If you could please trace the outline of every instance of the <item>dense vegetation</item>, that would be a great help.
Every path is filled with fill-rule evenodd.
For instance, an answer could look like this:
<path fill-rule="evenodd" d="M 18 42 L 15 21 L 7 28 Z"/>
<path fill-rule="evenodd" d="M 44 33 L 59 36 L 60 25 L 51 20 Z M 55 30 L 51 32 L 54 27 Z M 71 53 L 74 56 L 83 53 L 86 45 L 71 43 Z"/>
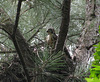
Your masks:
<path fill-rule="evenodd" d="M 99 39 L 100 37 L 98 32 L 100 24 L 100 14 L 99 9 L 100 1 L 96 0 L 42 0 L 0 0 L 0 82 L 86 82 L 86 80 L 89 82 L 99 82 L 100 78 L 100 55 L 99 57 L 100 51 L 100 41 Z M 46 42 L 46 36 L 48 35 L 46 31 L 49 27 L 55 29 L 55 33 L 58 35 L 58 39 L 55 46 L 55 49 L 52 49 Z M 65 47 L 65 45 L 67 49 L 67 53 L 73 58 L 71 59 L 67 58 L 67 57 L 64 52 L 63 47 Z"/>

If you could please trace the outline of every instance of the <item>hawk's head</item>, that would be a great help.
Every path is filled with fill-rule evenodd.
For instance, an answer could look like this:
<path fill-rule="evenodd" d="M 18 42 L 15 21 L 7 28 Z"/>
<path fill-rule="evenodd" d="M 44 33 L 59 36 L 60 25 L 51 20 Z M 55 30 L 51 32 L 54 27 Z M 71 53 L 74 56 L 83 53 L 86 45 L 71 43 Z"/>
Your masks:
<path fill-rule="evenodd" d="M 49 28 L 47 31 L 48 34 L 54 34 L 55 32 L 56 31 L 52 28 Z"/>

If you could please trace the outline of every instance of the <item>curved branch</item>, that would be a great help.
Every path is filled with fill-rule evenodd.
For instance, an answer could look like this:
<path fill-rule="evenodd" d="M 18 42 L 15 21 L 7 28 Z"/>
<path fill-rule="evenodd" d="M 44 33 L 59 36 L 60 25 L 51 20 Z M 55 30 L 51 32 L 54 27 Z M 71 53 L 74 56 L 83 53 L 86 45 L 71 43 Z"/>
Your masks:
<path fill-rule="evenodd" d="M 63 49 L 63 48 L 66 38 L 68 31 L 69 24 L 70 18 L 70 8 L 71 0 L 64 0 L 62 6 L 63 6 L 62 9 L 62 20 L 60 28 L 60 30 L 57 43 L 56 46 L 56 52 L 64 50 Z"/>
<path fill-rule="evenodd" d="M 19 0 L 18 3 L 17 11 L 15 23 L 12 36 L 16 37 L 15 36 L 18 25 L 20 13 L 21 8 L 21 4 L 23 0 Z"/>

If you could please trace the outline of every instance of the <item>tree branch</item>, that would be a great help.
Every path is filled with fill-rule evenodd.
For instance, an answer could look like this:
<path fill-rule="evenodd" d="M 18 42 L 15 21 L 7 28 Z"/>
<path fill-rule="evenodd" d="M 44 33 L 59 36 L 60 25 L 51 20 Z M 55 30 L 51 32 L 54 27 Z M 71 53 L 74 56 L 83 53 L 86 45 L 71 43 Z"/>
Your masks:
<path fill-rule="evenodd" d="M 64 0 L 62 6 L 63 6 L 62 9 L 62 20 L 60 28 L 60 30 L 57 42 L 56 47 L 56 52 L 61 51 L 59 50 L 63 50 L 63 48 L 66 38 L 68 31 L 69 24 L 70 18 L 70 8 L 71 0 Z"/>
<path fill-rule="evenodd" d="M 13 31 L 13 34 L 12 34 L 15 38 L 16 31 L 18 26 L 19 16 L 20 16 L 21 4 L 23 0 L 19 0 L 18 3 L 17 11 L 15 23 Z"/>
<path fill-rule="evenodd" d="M 12 51 L 0 51 L 0 55 L 2 52 L 2 54 L 9 53 L 16 53 L 16 51 L 14 50 Z"/>
<path fill-rule="evenodd" d="M 36 32 L 31 36 L 27 42 L 29 42 L 39 33 L 40 29 L 41 29 L 48 23 L 50 19 L 45 23 L 45 25 L 43 21 L 41 24 L 41 25 L 44 24 L 44 25 L 38 28 Z M 34 29 L 29 30 L 32 31 Z"/>
<path fill-rule="evenodd" d="M 13 43 L 19 56 L 20 60 L 24 70 L 25 74 L 27 78 L 27 81 L 30 82 L 30 78 L 28 72 L 26 65 L 24 61 L 24 59 L 22 55 L 22 53 L 16 40 L 16 38 L 14 39 L 13 37 Z"/>
<path fill-rule="evenodd" d="M 18 2 L 17 11 L 15 23 L 13 30 L 12 36 L 11 37 L 14 45 L 18 54 L 23 67 L 26 77 L 28 82 L 30 82 L 30 78 L 28 72 L 25 62 L 24 61 L 24 57 L 23 59 L 22 53 L 19 47 L 19 45 L 16 39 L 16 33 L 18 25 L 19 17 L 20 16 L 21 4 L 23 0 L 19 0 Z"/>
<path fill-rule="evenodd" d="M 96 42 L 90 45 L 91 46 L 86 46 L 86 47 L 88 50 L 94 46 L 95 45 L 99 43 L 100 41 L 96 41 Z"/>

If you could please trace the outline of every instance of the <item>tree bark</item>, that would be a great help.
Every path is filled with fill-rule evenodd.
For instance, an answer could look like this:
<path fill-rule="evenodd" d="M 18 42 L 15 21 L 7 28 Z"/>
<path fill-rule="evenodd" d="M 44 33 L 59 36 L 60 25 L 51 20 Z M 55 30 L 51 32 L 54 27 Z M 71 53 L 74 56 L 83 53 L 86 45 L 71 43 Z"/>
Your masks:
<path fill-rule="evenodd" d="M 34 54 L 30 47 L 28 46 L 30 46 L 25 39 L 20 31 L 17 29 L 16 32 L 16 40 L 20 50 L 24 59 L 24 61 L 28 61 L 26 62 L 25 62 L 27 66 L 33 65 L 31 66 L 34 67 L 34 63 L 32 58 L 34 58 Z M 9 34 L 9 38 L 13 41 L 13 40 L 11 36 L 13 32 L 13 29 L 14 25 L 10 23 L 5 23 L 7 24 L 0 24 L 0 25 L 4 31 L 7 31 L 5 32 Z"/>
<path fill-rule="evenodd" d="M 56 47 L 56 52 L 64 50 L 63 49 L 63 48 L 66 38 L 68 31 L 69 24 L 70 18 L 70 8 L 71 0 L 65 0 L 63 1 L 62 10 L 62 20 L 60 28 L 60 30 L 57 42 Z"/>
<path fill-rule="evenodd" d="M 78 60 L 77 61 L 82 68 L 83 69 L 87 69 L 87 66 L 90 64 L 88 64 L 92 55 L 94 52 L 93 53 L 94 49 L 93 46 L 90 46 L 98 42 L 96 38 L 98 34 L 98 29 L 100 28 L 98 28 L 100 24 L 100 20 L 99 22 L 100 16 L 100 12 L 97 11 L 100 9 L 100 8 L 97 3 L 99 2 L 95 0 L 93 0 L 89 1 L 91 0 L 86 0 L 86 15 L 84 27 L 81 37 L 79 39 L 78 43 L 78 47 L 75 51 L 74 55 L 76 55 L 76 57 Z"/>

